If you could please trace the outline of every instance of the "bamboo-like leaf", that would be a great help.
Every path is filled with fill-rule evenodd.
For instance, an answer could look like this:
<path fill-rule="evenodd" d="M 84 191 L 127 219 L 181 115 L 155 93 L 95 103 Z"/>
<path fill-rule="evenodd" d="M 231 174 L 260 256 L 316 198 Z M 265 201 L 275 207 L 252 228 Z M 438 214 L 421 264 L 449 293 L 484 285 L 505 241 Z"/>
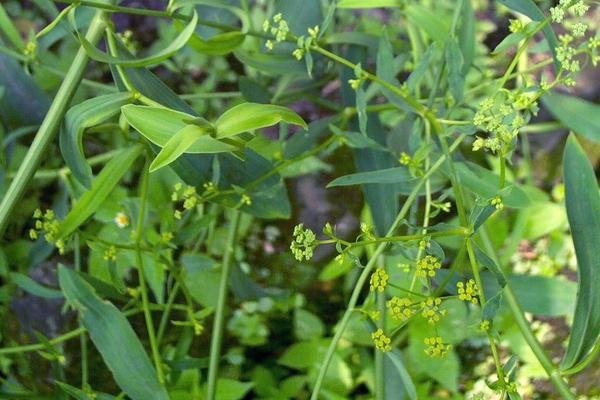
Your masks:
<path fill-rule="evenodd" d="M 101 96 L 87 100 L 73 107 L 66 113 L 64 126 L 61 130 L 59 140 L 61 152 L 66 163 L 75 178 L 86 187 L 89 188 L 92 180 L 92 172 L 90 167 L 86 162 L 83 150 L 82 138 L 84 130 L 100 123 L 118 114 L 122 106 L 129 103 L 133 100 L 133 94 L 120 92 Z"/>
<path fill-rule="evenodd" d="M 282 121 L 301 126 L 306 129 L 308 124 L 296 113 L 290 109 L 285 107 L 270 104 L 248 103 L 242 103 L 226 111 L 219 117 L 215 123 L 216 133 L 216 138 L 223 138 L 258 129 L 274 125 Z"/>
<path fill-rule="evenodd" d="M 181 32 L 168 46 L 154 54 L 147 57 L 133 59 L 129 58 L 114 57 L 100 50 L 94 46 L 81 35 L 79 37 L 82 46 L 85 50 L 90 58 L 100 62 L 128 67 L 140 67 L 157 64 L 167 59 L 172 56 L 185 46 L 193 34 L 195 30 L 198 20 L 198 15 L 194 12 L 193 16 L 188 24 Z"/>
<path fill-rule="evenodd" d="M 600 105 L 595 104 L 580 98 L 556 92 L 546 94 L 542 98 L 542 102 L 555 117 L 572 131 L 585 137 L 597 143 L 600 143 Z"/>
<path fill-rule="evenodd" d="M 155 370 L 142 345 L 128 321 L 113 304 L 98 297 L 91 286 L 74 272 L 59 264 L 59 282 L 69 304 L 79 312 L 82 324 L 88 331 L 91 339 L 106 364 L 111 371 L 116 382 L 123 391 L 133 400 L 169 400 L 168 394 L 158 380 Z"/>
<path fill-rule="evenodd" d="M 563 161 L 563 171 L 564 177 L 567 215 L 575 248 L 578 266 L 578 291 L 572 329 L 567 350 L 562 362 L 562 367 L 566 369 L 572 366 L 584 358 L 593 347 L 600 334 L 600 292 L 597 287 L 600 280 L 600 258 L 597 253 L 600 248 L 600 196 L 598 190 L 598 185 L 593 169 L 575 136 L 571 135 L 567 141 Z"/>
<path fill-rule="evenodd" d="M 464 81 L 465 77 L 463 73 L 463 56 L 459 44 L 456 39 L 452 38 L 447 41 L 445 51 L 446 63 L 448 67 L 448 78 L 449 88 L 453 98 L 458 102 L 462 101 L 464 90 Z"/>
<path fill-rule="evenodd" d="M 475 53 L 476 41 L 475 25 L 476 23 L 475 14 L 473 9 L 472 0 L 463 0 L 462 5 L 460 26 L 457 32 L 458 41 L 463 58 L 463 65 L 462 72 L 465 76 L 472 65 Z"/>
<path fill-rule="evenodd" d="M 212 55 L 224 55 L 229 53 L 241 46 L 244 41 L 246 36 L 243 32 L 237 31 L 232 32 L 227 32 L 216 35 L 206 40 L 205 40 L 195 33 L 189 40 L 188 45 L 195 50 L 200 53 Z"/>
<path fill-rule="evenodd" d="M 28 293 L 39 297 L 46 298 L 61 298 L 63 297 L 62 293 L 58 290 L 46 287 L 35 281 L 28 276 L 20 273 L 14 272 L 10 274 L 11 281 Z"/>
<path fill-rule="evenodd" d="M 237 148 L 230 145 L 219 141 L 209 136 L 205 128 L 195 125 L 187 125 L 172 136 L 150 165 L 150 173 L 169 164 L 175 160 L 184 153 L 188 152 L 193 146 L 197 147 L 200 141 L 204 146 L 203 150 L 195 153 L 215 153 L 233 151 Z"/>
<path fill-rule="evenodd" d="M 303 63 L 288 55 L 273 54 L 243 49 L 237 49 L 233 53 L 239 61 L 245 65 L 256 69 L 262 73 L 277 75 L 301 75 L 306 76 L 306 69 Z"/>
<path fill-rule="evenodd" d="M 90 190 L 84 193 L 66 216 L 61 224 L 57 239 L 61 239 L 70 234 L 89 218 L 101 205 L 118 183 L 120 179 L 129 169 L 135 160 L 142 153 L 143 147 L 141 144 L 125 149 L 108 162 L 92 183 Z"/>

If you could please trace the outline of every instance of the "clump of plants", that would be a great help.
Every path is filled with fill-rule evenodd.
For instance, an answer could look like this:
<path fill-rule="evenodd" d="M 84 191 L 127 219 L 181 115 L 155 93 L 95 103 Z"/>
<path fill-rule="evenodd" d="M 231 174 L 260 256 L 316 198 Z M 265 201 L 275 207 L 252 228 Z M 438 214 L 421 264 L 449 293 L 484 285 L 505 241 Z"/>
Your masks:
<path fill-rule="evenodd" d="M 597 5 L 583 0 L 535 1 L 259 0 L 172 0 L 152 3 L 152 8 L 111 0 L 68 0 L 20 2 L 10 0 L 0 5 L 0 132 L 2 136 L 0 222 L 0 303 L 3 322 L 0 331 L 0 398 L 134 399 L 452 399 L 593 398 L 599 389 L 579 382 L 597 370 L 600 345 L 600 195 L 593 165 L 598 159 L 600 106 L 579 97 L 586 74 L 597 73 L 599 37 Z"/>

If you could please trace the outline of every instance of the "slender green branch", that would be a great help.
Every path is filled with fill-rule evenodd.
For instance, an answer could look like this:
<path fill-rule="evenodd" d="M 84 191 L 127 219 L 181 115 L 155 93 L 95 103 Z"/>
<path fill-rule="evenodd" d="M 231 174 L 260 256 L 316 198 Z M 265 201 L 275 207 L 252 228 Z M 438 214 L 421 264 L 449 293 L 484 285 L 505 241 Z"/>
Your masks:
<path fill-rule="evenodd" d="M 146 280 L 143 261 L 141 245 L 144 231 L 144 223 L 148 194 L 149 185 L 148 180 L 149 176 L 149 162 L 147 161 L 142 172 L 140 192 L 140 205 L 135 235 L 136 259 L 138 268 L 139 282 L 142 301 L 142 305 L 153 358 L 159 382 L 164 383 L 164 376 L 160 352 L 157 343 L 155 331 L 149 305 L 148 290 L 146 284 Z"/>
<path fill-rule="evenodd" d="M 211 339 L 208 378 L 208 400 L 215 400 L 220 360 L 221 346 L 225 315 L 226 298 L 229 278 L 231 266 L 234 256 L 237 232 L 241 213 L 237 210 L 233 210 L 231 216 L 225 251 L 221 269 L 221 275 L 213 328 Z"/>

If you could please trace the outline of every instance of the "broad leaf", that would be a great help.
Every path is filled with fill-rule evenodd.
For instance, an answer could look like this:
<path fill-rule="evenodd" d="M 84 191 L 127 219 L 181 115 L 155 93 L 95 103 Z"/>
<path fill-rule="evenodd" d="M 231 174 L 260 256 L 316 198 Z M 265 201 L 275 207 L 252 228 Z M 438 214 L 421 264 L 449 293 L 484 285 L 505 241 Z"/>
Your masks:
<path fill-rule="evenodd" d="M 82 46 L 85 50 L 90 58 L 100 62 L 128 67 L 140 67 L 157 64 L 169 58 L 179 51 L 188 42 L 195 30 L 198 20 L 199 19 L 195 11 L 190 21 L 177 37 L 166 47 L 155 54 L 145 57 L 140 58 L 122 57 L 114 57 L 100 50 L 93 45 L 82 36 L 80 34 L 79 39 Z"/>
<path fill-rule="evenodd" d="M 87 100 L 74 106 L 66 113 L 64 125 L 60 132 L 60 149 L 67 165 L 76 179 L 86 187 L 89 188 L 92 180 L 92 172 L 90 167 L 86 162 L 83 149 L 82 138 L 85 129 L 96 125 L 116 115 L 120 112 L 121 107 L 129 103 L 133 100 L 133 94 L 120 92 L 101 96 Z"/>
<path fill-rule="evenodd" d="M 600 280 L 600 258 L 597 253 L 600 248 L 600 196 L 598 190 L 598 185 L 593 168 L 590 164 L 585 153 L 574 136 L 570 136 L 566 145 L 563 161 L 563 170 L 565 185 L 565 201 L 568 219 L 575 248 L 578 265 L 578 291 L 574 317 L 568 347 L 562 362 L 562 368 L 569 368 L 584 358 L 597 341 L 600 333 L 600 292 L 597 287 Z"/>
<path fill-rule="evenodd" d="M 299 115 L 290 109 L 280 106 L 267 104 L 251 103 L 242 103 L 226 111 L 219 117 L 215 123 L 216 133 L 216 138 L 223 138 L 258 129 L 274 125 L 282 121 L 301 126 L 306 129 L 307 125 Z"/>
<path fill-rule="evenodd" d="M 333 187 L 369 184 L 375 183 L 380 184 L 386 184 L 404 182 L 409 181 L 413 179 L 406 167 L 394 167 L 392 168 L 363 172 L 347 175 L 337 178 L 330 182 L 327 186 L 328 188 Z"/>
<path fill-rule="evenodd" d="M 73 271 L 61 265 L 59 265 L 59 282 L 69 304 L 79 312 L 82 324 L 88 331 L 91 339 L 106 364 L 111 371 L 116 382 L 123 391 L 133 400 L 169 400 L 168 395 L 164 387 L 158 381 L 155 370 L 142 345 L 128 321 L 111 302 L 104 301 L 97 296 L 93 288 Z"/>

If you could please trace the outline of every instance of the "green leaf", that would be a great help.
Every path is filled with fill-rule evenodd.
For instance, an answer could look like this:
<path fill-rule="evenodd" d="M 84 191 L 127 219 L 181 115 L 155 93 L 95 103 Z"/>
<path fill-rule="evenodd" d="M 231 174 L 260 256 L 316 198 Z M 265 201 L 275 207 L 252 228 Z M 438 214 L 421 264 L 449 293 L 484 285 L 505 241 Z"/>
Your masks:
<path fill-rule="evenodd" d="M 92 173 L 90 166 L 86 162 L 83 149 L 82 138 L 85 129 L 96 125 L 116 115 L 120 112 L 121 107 L 129 103 L 133 100 L 133 95 L 129 93 L 122 92 L 100 96 L 87 100 L 74 106 L 66 113 L 64 125 L 60 132 L 60 149 L 67 165 L 76 179 L 87 188 L 91 187 Z"/>
<path fill-rule="evenodd" d="M 543 21 L 546 17 L 533 0 L 498 0 L 503 4 L 509 8 L 525 15 L 532 19 L 534 21 Z M 543 32 L 547 40 L 554 59 L 554 66 L 557 72 L 560 68 L 560 63 L 556 57 L 556 49 L 558 42 L 557 38 L 550 24 L 548 23 L 543 27 Z"/>
<path fill-rule="evenodd" d="M 309 340 L 321 338 L 325 332 L 325 328 L 319 317 L 303 309 L 295 309 L 294 318 L 294 328 L 295 336 L 300 340 Z"/>
<path fill-rule="evenodd" d="M 472 244 L 474 249 L 475 257 L 481 266 L 482 266 L 489 270 L 494 276 L 500 287 L 503 288 L 506 284 L 506 278 L 504 273 L 501 268 L 497 265 L 495 261 L 493 260 L 486 254 L 472 241 Z"/>
<path fill-rule="evenodd" d="M 450 28 L 446 21 L 443 19 L 436 13 L 418 4 L 411 4 L 405 8 L 405 12 L 409 22 L 415 26 L 420 28 L 433 40 L 443 44 L 448 37 Z"/>
<path fill-rule="evenodd" d="M 147 57 L 137 58 L 134 59 L 130 57 L 124 58 L 118 57 L 114 57 L 100 50 L 94 46 L 81 35 L 79 37 L 82 46 L 85 50 L 90 58 L 100 62 L 128 67 L 140 67 L 157 64 L 169 58 L 179 51 L 189 40 L 192 36 L 195 30 L 198 21 L 198 17 L 195 11 L 190 21 L 177 37 L 166 47 L 155 54 Z"/>
<path fill-rule="evenodd" d="M 482 311 L 482 320 L 490 321 L 490 325 L 492 323 L 499 309 L 500 309 L 503 293 L 500 289 L 499 291 L 492 296 L 485 304 Z"/>
<path fill-rule="evenodd" d="M 28 293 L 39 297 L 52 299 L 53 298 L 61 298 L 63 297 L 62 293 L 58 290 L 49 288 L 42 285 L 32 279 L 26 275 L 19 273 L 14 272 L 10 274 L 10 278 L 12 282 Z"/>
<path fill-rule="evenodd" d="M 367 9 L 371 8 L 392 7 L 399 7 L 402 3 L 398 0 L 341 0 L 337 5 L 338 8 L 356 9 L 360 9 L 362 8 Z"/>
<path fill-rule="evenodd" d="M 296 113 L 290 109 L 280 106 L 268 104 L 252 103 L 242 103 L 227 110 L 219 117 L 215 123 L 216 133 L 216 138 L 223 138 L 233 136 L 242 133 L 274 125 L 282 121 L 301 126 L 306 129 L 308 127 L 305 121 Z"/>
<path fill-rule="evenodd" d="M 461 18 L 461 22 L 457 33 L 458 41 L 463 58 L 463 63 L 462 72 L 465 76 L 472 65 L 475 53 L 476 41 L 476 37 L 475 26 L 476 22 L 475 15 L 472 4 L 472 0 L 463 0 L 462 3 Z"/>
<path fill-rule="evenodd" d="M 445 53 L 446 59 L 446 63 L 448 67 L 448 80 L 450 92 L 457 103 L 463 100 L 463 98 L 465 78 L 463 72 L 463 57 L 458 43 L 456 39 L 450 38 L 446 44 L 446 49 Z"/>
<path fill-rule="evenodd" d="M 254 68 L 260 72 L 275 75 L 299 75 L 306 76 L 306 69 L 304 64 L 287 54 L 283 55 L 267 53 L 262 53 L 256 50 L 238 49 L 233 52 L 234 54 L 239 61 L 244 65 Z"/>
<path fill-rule="evenodd" d="M 518 44 L 522 40 L 526 38 L 526 34 L 523 32 L 513 32 L 505 37 L 494 49 L 492 53 L 498 54 L 509 48 Z"/>
<path fill-rule="evenodd" d="M 578 290 L 574 317 L 568 347 L 562 363 L 562 368 L 568 368 L 582 360 L 593 347 L 598 339 L 600 332 L 600 292 L 597 287 L 600 280 L 600 258 L 597 253 L 600 248 L 600 196 L 598 190 L 598 185 L 594 171 L 585 153 L 572 134 L 566 144 L 563 161 L 563 170 L 565 186 L 565 202 L 578 264 Z"/>
<path fill-rule="evenodd" d="M 417 400 L 417 394 L 415 386 L 403 362 L 398 353 L 398 350 L 394 349 L 394 350 L 385 353 L 392 362 L 395 367 L 402 382 L 403 387 L 406 392 L 411 400 Z"/>
<path fill-rule="evenodd" d="M 103 393 L 94 392 L 92 396 L 82 390 L 67 384 L 59 381 L 54 381 L 59 387 L 60 389 L 71 397 L 78 400 L 112 400 L 116 397 Z"/>
<path fill-rule="evenodd" d="M 82 324 L 88 331 L 91 339 L 106 364 L 111 371 L 116 382 L 123 391 L 133 400 L 168 400 L 168 395 L 165 389 L 159 382 L 154 369 L 142 345 L 128 321 L 111 302 L 100 300 L 91 286 L 74 272 L 59 264 L 59 282 L 69 304 L 79 312 Z"/>
<path fill-rule="evenodd" d="M 600 143 L 600 105 L 595 104 L 577 97 L 556 92 L 552 92 L 542 96 L 542 102 L 547 109 L 562 123 L 574 132 L 583 136 L 597 143 Z"/>
<path fill-rule="evenodd" d="M 243 44 L 246 36 L 245 34 L 239 31 L 232 31 L 218 34 L 206 40 L 205 40 L 195 33 L 187 43 L 191 48 L 200 53 L 211 55 L 224 55 L 231 52 Z"/>
<path fill-rule="evenodd" d="M 236 147 L 227 144 L 219 141 L 209 136 L 205 128 L 195 125 L 187 125 L 172 136 L 164 146 L 163 148 L 150 165 L 150 173 L 171 163 L 184 153 L 188 152 L 201 153 L 215 153 L 226 152 L 236 150 Z M 202 149 L 197 148 L 202 147 Z"/>
<path fill-rule="evenodd" d="M 108 162 L 92 183 L 90 190 L 84 193 L 75 204 L 60 225 L 60 230 L 56 239 L 62 239 L 74 231 L 92 215 L 100 206 L 109 195 L 118 183 L 120 179 L 129 169 L 138 156 L 143 152 L 143 145 L 137 145 L 123 150 Z"/>
<path fill-rule="evenodd" d="M 195 116 L 182 112 L 160 107 L 132 105 L 127 105 L 121 108 L 123 114 L 130 125 L 151 142 L 163 148 L 174 134 L 189 125 L 189 122 L 195 119 Z"/>
<path fill-rule="evenodd" d="M 368 184 L 372 183 L 385 184 L 396 183 L 409 181 L 413 179 L 405 167 L 394 167 L 385 169 L 372 171 L 362 172 L 343 176 L 335 179 L 328 184 L 326 188 L 335 187 Z"/>

